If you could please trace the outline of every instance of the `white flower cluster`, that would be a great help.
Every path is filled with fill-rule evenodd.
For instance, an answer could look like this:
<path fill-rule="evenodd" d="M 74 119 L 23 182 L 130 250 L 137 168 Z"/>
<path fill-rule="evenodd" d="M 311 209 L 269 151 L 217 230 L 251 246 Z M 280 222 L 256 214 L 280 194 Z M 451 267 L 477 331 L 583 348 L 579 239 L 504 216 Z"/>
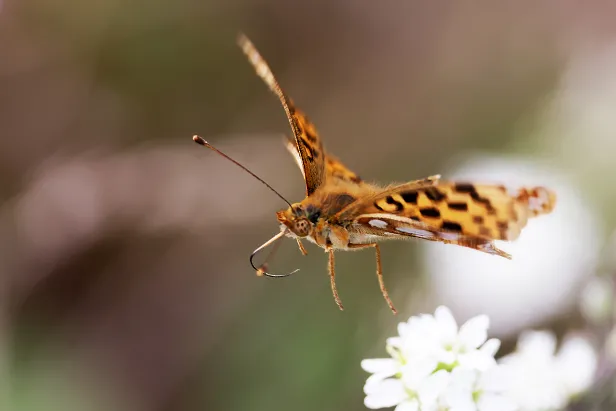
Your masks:
<path fill-rule="evenodd" d="M 594 380 L 597 364 L 597 355 L 590 343 L 581 337 L 570 337 L 565 340 L 556 354 L 556 337 L 551 333 L 543 331 L 529 331 L 522 334 L 518 340 L 516 351 L 502 358 L 499 363 L 508 370 L 508 390 L 507 395 L 515 401 L 521 411 L 561 410 L 574 398 L 588 389 Z"/>
<path fill-rule="evenodd" d="M 498 364 L 494 357 L 500 346 L 499 339 L 487 339 L 488 317 L 483 315 L 472 318 L 459 328 L 450 310 L 441 306 L 431 315 L 424 314 L 412 317 L 398 326 L 399 336 L 387 339 L 387 350 L 392 358 L 363 360 L 361 366 L 366 371 L 372 373 L 364 387 L 366 408 L 375 409 L 395 406 L 397 411 L 519 411 L 555 410 L 572 397 L 586 389 L 591 384 L 596 364 L 595 353 L 585 340 L 572 339 L 568 350 L 564 345 L 558 357 L 554 357 L 554 337 L 547 333 L 525 334 L 519 344 L 519 351 L 508 356 Z"/>

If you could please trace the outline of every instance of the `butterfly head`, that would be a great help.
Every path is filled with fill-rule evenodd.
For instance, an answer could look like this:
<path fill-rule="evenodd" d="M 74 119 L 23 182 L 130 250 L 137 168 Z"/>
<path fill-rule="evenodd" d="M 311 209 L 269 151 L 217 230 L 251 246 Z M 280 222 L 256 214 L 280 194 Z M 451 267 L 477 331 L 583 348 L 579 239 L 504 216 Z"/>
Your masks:
<path fill-rule="evenodd" d="M 283 228 L 290 230 L 296 237 L 305 237 L 311 235 L 313 232 L 316 224 L 321 215 L 320 210 L 312 205 L 303 205 L 300 203 L 295 203 L 288 209 L 277 212 L 277 220 L 285 227 Z"/>

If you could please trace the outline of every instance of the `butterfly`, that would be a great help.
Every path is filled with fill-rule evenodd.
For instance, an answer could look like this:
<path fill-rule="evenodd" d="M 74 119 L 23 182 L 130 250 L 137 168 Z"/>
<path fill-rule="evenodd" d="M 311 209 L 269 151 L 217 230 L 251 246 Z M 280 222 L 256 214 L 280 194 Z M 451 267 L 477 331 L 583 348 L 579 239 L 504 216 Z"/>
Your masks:
<path fill-rule="evenodd" d="M 238 165 L 265 184 L 290 206 L 276 213 L 280 232 L 252 253 L 251 262 L 258 274 L 273 277 L 285 277 L 297 271 L 287 274 L 268 274 L 266 264 L 256 267 L 252 262 L 255 255 L 281 238 L 290 237 L 296 240 L 302 254 L 307 254 L 301 240 L 307 240 L 324 249 L 328 256 L 328 269 L 331 288 L 335 302 L 342 311 L 343 307 L 335 282 L 335 251 L 373 248 L 376 256 L 376 274 L 382 295 L 395 315 L 396 311 L 384 283 L 380 248 L 378 242 L 384 240 L 404 240 L 414 238 L 456 245 L 511 259 L 511 255 L 495 247 L 494 240 L 514 241 L 530 218 L 551 212 L 555 206 L 556 194 L 545 187 L 523 187 L 512 192 L 502 185 L 444 181 L 437 175 L 401 184 L 379 186 L 365 181 L 325 149 L 315 126 L 282 89 L 268 65 L 251 41 L 245 35 L 239 34 L 238 44 L 259 76 L 279 99 L 288 119 L 294 137 L 285 139 L 285 145 L 294 158 L 303 175 L 306 188 L 306 197 L 300 202 L 291 204 L 270 186 L 246 168 L 212 146 L 200 137 L 194 135 L 193 140 L 212 149 Z"/>

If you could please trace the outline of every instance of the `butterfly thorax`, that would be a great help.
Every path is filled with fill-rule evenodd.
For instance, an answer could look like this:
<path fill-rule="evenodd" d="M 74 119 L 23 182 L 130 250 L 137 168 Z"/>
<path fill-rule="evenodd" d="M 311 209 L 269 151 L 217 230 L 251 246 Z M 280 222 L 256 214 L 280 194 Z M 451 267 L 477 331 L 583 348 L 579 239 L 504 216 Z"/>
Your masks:
<path fill-rule="evenodd" d="M 352 203 L 378 190 L 378 188 L 368 184 L 358 185 L 339 181 L 334 183 L 326 185 L 307 197 L 301 202 L 293 204 L 290 208 L 277 212 L 277 218 L 281 225 L 281 229 L 288 230 L 290 237 L 306 238 L 324 248 L 347 248 L 349 237 L 345 227 L 348 222 L 338 220 L 337 214 Z"/>

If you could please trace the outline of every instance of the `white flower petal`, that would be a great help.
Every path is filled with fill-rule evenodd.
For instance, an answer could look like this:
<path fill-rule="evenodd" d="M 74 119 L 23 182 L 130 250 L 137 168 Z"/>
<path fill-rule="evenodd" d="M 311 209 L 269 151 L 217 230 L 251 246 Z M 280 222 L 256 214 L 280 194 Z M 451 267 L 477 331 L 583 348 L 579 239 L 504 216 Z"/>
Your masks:
<path fill-rule="evenodd" d="M 407 329 L 403 341 L 403 350 L 410 355 L 415 354 L 419 355 L 425 352 L 429 352 L 434 346 L 439 338 L 439 327 L 434 317 L 427 315 L 423 315 L 418 317 L 412 317 L 409 320 Z"/>
<path fill-rule="evenodd" d="M 540 358 L 546 358 L 554 355 L 556 344 L 556 338 L 553 333 L 545 331 L 526 331 L 519 337 L 516 350 L 524 355 L 528 355 Z"/>
<path fill-rule="evenodd" d="M 472 392 L 463 391 L 457 390 L 453 390 L 448 392 L 446 399 L 446 402 L 449 408 L 447 409 L 450 411 L 476 411 L 477 407 L 473 400 Z"/>
<path fill-rule="evenodd" d="M 364 394 L 368 394 L 375 391 L 378 391 L 380 384 L 386 379 L 392 376 L 388 374 L 377 373 L 368 377 L 365 383 L 364 388 Z"/>
<path fill-rule="evenodd" d="M 476 372 L 470 369 L 460 368 L 456 368 L 452 371 L 450 383 L 444 395 L 444 400 L 451 411 L 475 411 L 476 407 L 473 400 L 473 389 L 476 379 Z"/>
<path fill-rule="evenodd" d="M 405 364 L 401 369 L 403 382 L 406 387 L 412 390 L 416 391 L 427 377 L 433 372 L 438 364 L 433 358 L 422 358 Z"/>
<path fill-rule="evenodd" d="M 477 372 L 473 369 L 461 367 L 456 367 L 451 373 L 451 387 L 454 388 L 469 392 L 473 391 L 473 388 L 477 379 Z"/>
<path fill-rule="evenodd" d="M 614 303 L 613 289 L 614 285 L 610 279 L 596 276 L 589 281 L 584 288 L 580 297 L 580 307 L 583 315 L 590 320 L 598 323 L 607 320 L 611 314 L 611 308 Z"/>
<path fill-rule="evenodd" d="M 403 339 L 400 337 L 390 337 L 386 339 L 386 344 L 388 347 L 399 348 L 397 349 L 402 348 L 403 344 Z"/>
<path fill-rule="evenodd" d="M 493 356 L 487 355 L 483 352 L 479 350 L 474 350 L 464 354 L 459 354 L 458 359 L 459 365 L 466 368 L 470 368 L 482 371 L 486 370 L 496 365 L 496 361 Z"/>
<path fill-rule="evenodd" d="M 365 359 L 361 361 L 361 368 L 370 373 L 392 373 L 389 375 L 394 375 L 398 370 L 400 364 L 393 359 Z"/>
<path fill-rule="evenodd" d="M 404 401 L 397 406 L 396 407 L 394 411 L 418 411 L 419 409 L 419 404 L 417 400 L 415 399 L 412 399 Z"/>
<path fill-rule="evenodd" d="M 438 347 L 440 348 L 434 350 L 432 354 L 438 363 L 444 363 L 442 364 L 452 365 L 457 359 L 456 354 L 453 352 L 449 350 L 442 348 Z"/>
<path fill-rule="evenodd" d="M 477 407 L 475 403 L 472 400 L 467 402 L 461 403 L 454 405 L 449 408 L 449 411 L 477 411 Z"/>
<path fill-rule="evenodd" d="M 492 338 L 488 340 L 480 347 L 480 351 L 486 354 L 487 355 L 494 357 L 500 348 L 501 343 L 499 339 L 495 338 Z"/>
<path fill-rule="evenodd" d="M 397 379 L 390 379 L 382 381 L 379 385 L 372 384 L 368 394 L 364 399 L 364 403 L 367 408 L 376 409 L 390 407 L 400 404 L 403 401 L 408 398 L 408 396 L 401 381 Z"/>
<path fill-rule="evenodd" d="M 580 337 L 574 337 L 566 340 L 563 344 L 557 356 L 556 364 L 560 372 L 561 377 L 569 392 L 569 395 L 575 395 L 584 391 L 592 384 L 597 366 L 597 355 L 589 342 Z"/>
<path fill-rule="evenodd" d="M 570 393 L 563 379 L 566 373 L 561 370 L 554 354 L 555 339 L 554 335 L 548 332 L 526 332 L 519 338 L 517 351 L 507 356 L 500 361 L 499 367 L 504 367 L 510 373 L 506 391 L 507 397 L 514 401 L 523 410 L 557 410 L 563 408 L 569 401 Z"/>
<path fill-rule="evenodd" d="M 443 337 L 454 339 L 458 331 L 458 327 L 456 321 L 451 312 L 447 307 L 443 306 L 439 306 L 435 311 L 434 317 L 437 323 Z"/>
<path fill-rule="evenodd" d="M 491 392 L 504 392 L 509 387 L 512 377 L 512 371 L 509 366 L 499 365 L 490 368 L 480 374 L 477 383 L 477 388 L 482 391 Z"/>
<path fill-rule="evenodd" d="M 478 411 L 513 411 L 517 410 L 516 404 L 504 396 L 490 393 L 483 393 L 480 397 L 477 403 L 477 407 Z"/>
<path fill-rule="evenodd" d="M 422 385 L 417 391 L 418 396 L 421 402 L 422 408 L 436 406 L 437 400 L 441 395 L 443 395 L 450 381 L 450 374 L 444 370 L 439 370 L 439 371 L 427 377 Z"/>
<path fill-rule="evenodd" d="M 466 323 L 461 326 L 459 334 L 459 339 L 463 347 L 467 349 L 473 349 L 478 347 L 486 341 L 487 337 L 487 330 L 489 326 L 489 318 L 485 315 L 480 315 L 470 319 Z"/>
<path fill-rule="evenodd" d="M 435 340 L 432 335 L 434 332 L 435 327 L 433 318 L 427 319 L 415 317 L 411 317 L 406 330 L 405 335 L 401 340 L 400 350 L 407 356 L 422 355 L 430 350 L 430 347 L 434 345 L 433 341 Z"/>
<path fill-rule="evenodd" d="M 398 333 L 400 337 L 404 338 L 408 331 L 408 323 L 404 322 L 400 322 L 402 323 L 399 323 L 397 329 L 398 329 Z"/>

